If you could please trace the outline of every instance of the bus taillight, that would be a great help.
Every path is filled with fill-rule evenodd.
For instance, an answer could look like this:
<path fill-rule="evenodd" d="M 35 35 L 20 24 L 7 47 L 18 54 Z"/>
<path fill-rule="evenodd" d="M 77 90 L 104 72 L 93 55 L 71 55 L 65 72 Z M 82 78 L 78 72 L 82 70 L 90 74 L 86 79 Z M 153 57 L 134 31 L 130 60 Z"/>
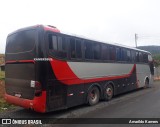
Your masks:
<path fill-rule="evenodd" d="M 35 96 L 41 96 L 42 92 L 42 87 L 40 83 L 41 82 L 36 81 L 35 84 Z"/>

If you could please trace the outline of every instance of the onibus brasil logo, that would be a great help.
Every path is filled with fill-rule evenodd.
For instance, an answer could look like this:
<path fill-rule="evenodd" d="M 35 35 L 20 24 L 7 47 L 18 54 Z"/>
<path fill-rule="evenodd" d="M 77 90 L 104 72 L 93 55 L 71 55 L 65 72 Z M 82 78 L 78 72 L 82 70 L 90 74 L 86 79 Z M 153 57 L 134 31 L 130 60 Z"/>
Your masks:
<path fill-rule="evenodd" d="M 42 121 L 40 120 L 33 120 L 29 119 L 31 120 L 23 119 L 2 119 L 2 124 L 42 124 Z"/>

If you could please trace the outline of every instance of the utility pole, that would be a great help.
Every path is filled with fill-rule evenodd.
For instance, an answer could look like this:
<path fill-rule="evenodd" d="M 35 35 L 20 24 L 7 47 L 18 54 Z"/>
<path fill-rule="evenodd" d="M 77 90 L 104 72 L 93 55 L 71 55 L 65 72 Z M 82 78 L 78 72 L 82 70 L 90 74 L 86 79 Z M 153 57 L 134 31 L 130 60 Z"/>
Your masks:
<path fill-rule="evenodd" d="M 137 49 L 137 42 L 138 36 L 135 32 L 135 45 Z"/>

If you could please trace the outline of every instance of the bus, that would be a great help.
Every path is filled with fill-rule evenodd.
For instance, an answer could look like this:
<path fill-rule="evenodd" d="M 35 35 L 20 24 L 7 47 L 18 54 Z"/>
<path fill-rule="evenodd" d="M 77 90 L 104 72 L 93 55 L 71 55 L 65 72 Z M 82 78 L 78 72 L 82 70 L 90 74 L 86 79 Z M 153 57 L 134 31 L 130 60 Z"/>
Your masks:
<path fill-rule="evenodd" d="M 5 96 L 6 101 L 12 104 L 36 111 L 41 113 L 65 109 L 75 106 L 84 104 L 95 105 L 101 100 L 105 100 L 107 101 L 111 100 L 113 96 L 140 88 L 144 87 L 148 87 L 152 84 L 154 71 L 152 55 L 146 51 L 117 44 L 106 43 L 61 32 L 55 26 L 36 25 L 17 30 L 9 34 L 6 41 L 5 60 L 5 87 L 6 91 Z"/>

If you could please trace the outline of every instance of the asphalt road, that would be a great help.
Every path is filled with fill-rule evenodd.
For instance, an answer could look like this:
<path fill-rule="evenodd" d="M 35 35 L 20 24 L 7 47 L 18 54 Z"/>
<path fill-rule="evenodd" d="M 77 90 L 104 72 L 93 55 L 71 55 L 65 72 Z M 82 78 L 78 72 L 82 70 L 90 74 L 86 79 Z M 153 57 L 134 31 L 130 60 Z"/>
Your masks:
<path fill-rule="evenodd" d="M 157 81 L 156 85 L 154 85 L 154 88 L 147 88 L 151 90 L 150 91 L 145 93 L 145 91 L 140 91 L 143 92 L 144 92 L 144 94 L 137 97 L 130 98 L 129 100 L 120 102 L 104 108 L 88 113 L 87 114 L 82 116 L 84 118 L 144 118 L 142 117 L 149 118 L 160 118 L 160 83 L 159 85 Z"/>
<path fill-rule="evenodd" d="M 135 95 L 139 94 L 137 95 L 139 96 L 135 96 L 123 95 L 124 98 L 126 98 L 126 96 L 128 96 L 128 99 L 121 100 L 118 102 L 102 108 L 88 113 L 80 116 L 80 118 L 146 118 L 144 119 L 151 118 L 160 118 L 160 82 L 155 82 L 153 87 L 152 88 L 144 89 L 139 91 L 135 91 L 134 94 Z M 84 125 L 84 123 L 83 126 L 92 127 L 107 127 L 105 126 L 112 127 L 154 127 L 160 127 L 160 122 L 159 124 L 88 124 Z M 82 124 L 75 124 L 73 125 L 64 125 L 63 126 L 72 127 L 81 127 L 82 125 Z M 95 120 L 94 123 L 96 120 L 97 119 L 92 119 Z M 91 122 L 89 121 L 91 123 L 93 122 L 91 120 Z M 63 125 L 58 125 L 61 126 Z"/>
<path fill-rule="evenodd" d="M 160 82 L 155 82 L 152 88 L 142 89 L 134 91 L 114 97 L 111 101 L 107 102 L 103 101 L 96 105 L 91 107 L 86 105 L 79 106 L 65 110 L 54 112 L 46 113 L 44 114 L 38 113 L 21 108 L 17 108 L 16 110 L 10 112 L 2 113 L 0 114 L 0 118 L 160 118 Z M 110 125 L 102 124 L 90 124 L 84 125 L 84 123 L 83 126 L 91 127 L 98 126 L 107 127 L 105 126 L 114 127 L 132 127 L 136 125 L 130 124 L 126 125 L 120 124 L 122 125 L 114 124 L 108 124 Z M 56 126 L 81 127 L 83 125 L 82 124 L 75 124 L 57 125 L 53 124 L 52 126 Z M 151 127 L 156 127 L 154 126 L 160 127 L 160 123 L 159 125 L 150 125 L 152 124 L 144 125 L 140 124 L 135 126 L 140 127 L 146 126 Z M 49 126 L 51 125 L 45 125 L 45 127 Z"/>

